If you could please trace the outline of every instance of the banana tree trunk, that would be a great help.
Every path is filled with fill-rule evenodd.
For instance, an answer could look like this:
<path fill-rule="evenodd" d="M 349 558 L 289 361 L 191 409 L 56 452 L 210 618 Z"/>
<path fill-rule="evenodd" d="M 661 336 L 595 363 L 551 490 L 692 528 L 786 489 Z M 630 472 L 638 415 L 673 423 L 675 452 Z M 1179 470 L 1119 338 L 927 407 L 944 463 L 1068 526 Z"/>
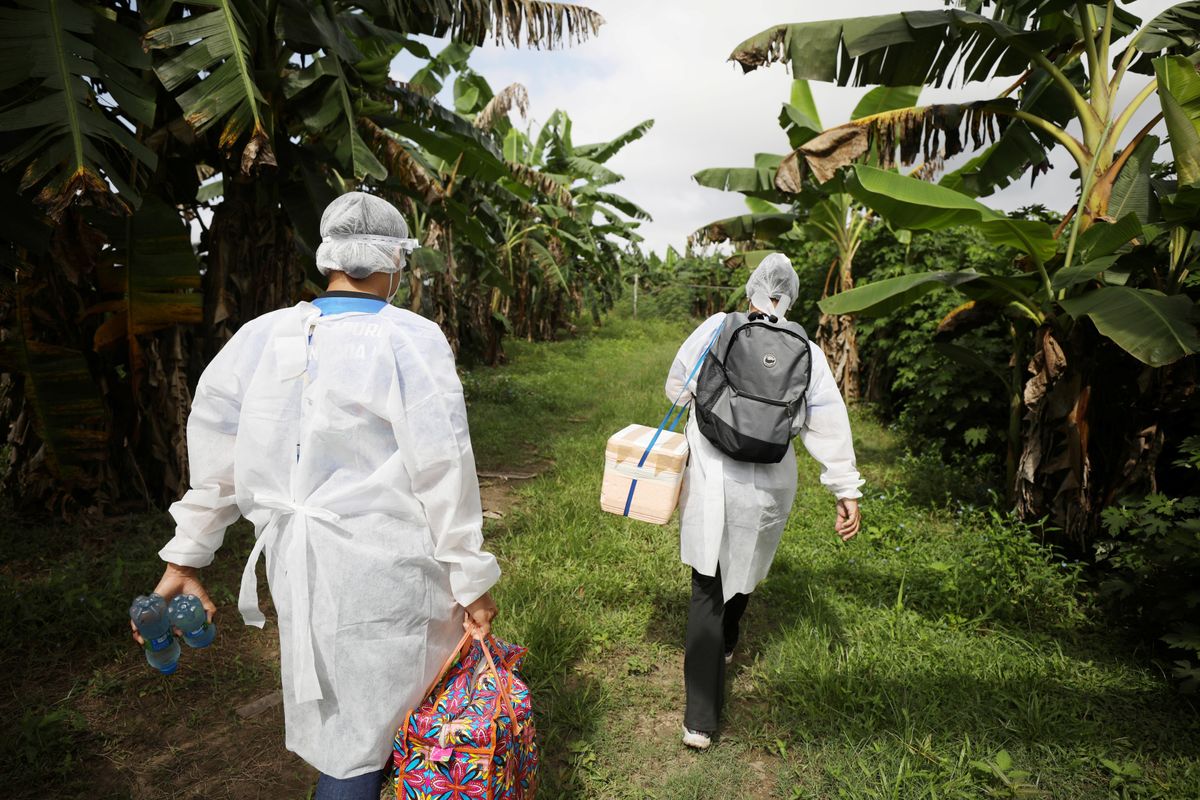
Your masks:
<path fill-rule="evenodd" d="M 838 386 L 847 402 L 855 402 L 861 398 L 860 363 L 854 319 L 849 315 L 830 315 L 822 313 L 818 321 L 816 340 L 826 356 Z M 831 267 L 831 276 L 836 269 L 838 276 L 834 292 L 846 291 L 854 287 L 851 265 L 852 254 L 847 253 L 840 256 Z M 828 295 L 829 283 L 828 279 L 822 299 Z"/>
<path fill-rule="evenodd" d="M 224 343 L 241 324 L 270 311 L 289 306 L 299 301 L 305 277 L 293 240 L 292 228 L 279 201 L 277 185 L 270 179 L 241 177 L 236 164 L 227 164 L 224 200 L 215 207 L 209 238 L 208 266 L 204 278 L 204 320 L 201 364 L 208 363 Z"/>
<path fill-rule="evenodd" d="M 1197 409 L 1195 368 L 1187 361 L 1157 370 L 1144 366 L 1100 336 L 1089 325 L 1077 324 L 1066 335 L 1045 325 L 1037 331 L 1023 394 L 1024 411 L 1023 444 L 1015 481 L 1014 493 L 1018 512 L 1029 521 L 1048 520 L 1048 536 L 1075 553 L 1086 553 L 1100 527 L 1100 512 L 1123 495 L 1156 491 L 1155 467 L 1169 427 L 1188 432 Z M 1168 415 L 1163 409 L 1180 409 Z"/>
<path fill-rule="evenodd" d="M 825 354 L 838 385 L 846 401 L 851 402 L 858 400 L 861 396 L 859 355 L 854 320 L 851 315 L 834 315 L 822 314 L 819 319 L 816 339 Z"/>

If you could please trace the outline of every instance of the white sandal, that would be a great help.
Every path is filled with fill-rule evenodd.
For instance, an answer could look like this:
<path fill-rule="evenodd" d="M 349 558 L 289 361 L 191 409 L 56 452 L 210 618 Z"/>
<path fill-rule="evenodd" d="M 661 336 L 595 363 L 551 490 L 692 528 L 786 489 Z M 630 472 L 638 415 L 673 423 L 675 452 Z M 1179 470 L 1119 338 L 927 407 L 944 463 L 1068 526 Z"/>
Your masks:
<path fill-rule="evenodd" d="M 712 740 L 711 734 L 703 732 L 691 730 L 684 726 L 683 729 L 682 743 L 686 746 L 698 750 L 706 750 L 711 746 Z"/>

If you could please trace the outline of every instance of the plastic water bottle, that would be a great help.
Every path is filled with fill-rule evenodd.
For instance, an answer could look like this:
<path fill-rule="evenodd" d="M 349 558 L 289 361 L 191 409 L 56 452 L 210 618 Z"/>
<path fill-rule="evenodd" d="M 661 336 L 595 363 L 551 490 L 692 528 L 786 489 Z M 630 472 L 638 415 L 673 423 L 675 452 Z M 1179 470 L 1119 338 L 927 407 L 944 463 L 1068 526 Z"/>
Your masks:
<path fill-rule="evenodd" d="M 171 600 L 169 607 L 170 622 L 182 632 L 184 641 L 192 648 L 204 648 L 211 644 L 216 634 L 216 625 L 208 621 L 206 612 L 199 598 L 194 595 L 179 595 Z"/>
<path fill-rule="evenodd" d="M 177 670 L 180 651 L 180 645 L 173 634 L 167 604 L 159 594 L 152 594 L 148 596 L 138 596 L 133 602 L 129 611 L 131 619 L 145 641 L 145 654 L 148 663 L 163 674 L 172 674 Z"/>

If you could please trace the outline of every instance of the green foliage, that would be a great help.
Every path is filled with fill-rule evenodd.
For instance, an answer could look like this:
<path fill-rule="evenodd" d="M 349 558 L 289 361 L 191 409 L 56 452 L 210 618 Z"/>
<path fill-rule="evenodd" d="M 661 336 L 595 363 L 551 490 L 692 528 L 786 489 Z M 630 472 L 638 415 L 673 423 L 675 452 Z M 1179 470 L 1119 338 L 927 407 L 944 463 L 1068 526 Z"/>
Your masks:
<path fill-rule="evenodd" d="M 744 264 L 732 264 L 718 255 L 702 255 L 694 252 L 681 257 L 670 247 L 664 260 L 653 253 L 648 260 L 645 271 L 640 277 L 640 286 L 649 302 L 644 305 L 639 299 L 639 314 L 644 310 L 671 318 L 706 317 L 718 312 L 731 310 L 744 300 L 744 286 L 751 270 Z"/>
<path fill-rule="evenodd" d="M 915 450 L 931 446 L 940 458 L 996 480 L 1002 476 L 1008 410 L 1007 390 L 996 374 L 1007 373 L 1010 343 L 1005 320 L 985 317 L 980 326 L 962 333 L 953 343 L 972 352 L 986 369 L 947 356 L 936 335 L 938 325 L 962 300 L 944 292 L 923 296 L 898 313 L 883 317 L 860 317 L 856 319 L 864 398 L 873 403 L 884 417 L 901 425 Z M 913 236 L 907 245 L 882 224 L 871 225 L 864 232 L 864 242 L 856 258 L 856 271 L 865 284 L 924 270 L 973 270 L 1000 273 L 1013 271 L 1010 258 L 969 227 Z M 808 241 L 789 253 L 801 277 L 801 298 L 790 316 L 811 328 L 819 315 L 816 303 L 825 272 L 835 253 L 830 245 Z"/>
<path fill-rule="evenodd" d="M 1008 514 L 955 501 L 949 503 L 957 531 L 951 543 L 928 539 L 929 531 L 912 512 L 920 506 L 920 480 L 913 487 L 897 486 L 869 497 L 874 512 L 861 537 L 865 543 L 848 562 L 845 572 L 863 582 L 862 589 L 883 596 L 892 588 L 900 605 L 930 615 L 949 626 L 977 625 L 985 621 L 1049 628 L 1081 623 L 1086 619 L 1078 596 L 1080 567 L 1055 557 L 1051 549 L 1042 545 L 1034 529 Z M 905 459 L 898 463 L 918 474 L 939 466 L 935 459 Z"/>
<path fill-rule="evenodd" d="M 1160 493 L 1105 508 L 1102 518 L 1109 537 L 1096 543 L 1096 565 L 1101 577 L 1100 587 L 1120 615 L 1135 623 L 1140 630 L 1159 636 L 1175 655 L 1171 670 L 1185 692 L 1200 690 L 1200 509 L 1200 496 L 1168 497 Z M 1200 452 L 1196 438 L 1192 437 L 1184 460 L 1193 464 Z"/>
<path fill-rule="evenodd" d="M 608 141 L 574 145 L 568 114 L 557 110 L 537 134 L 516 129 L 510 116 L 527 112 L 528 92 L 516 83 L 497 92 L 468 64 L 471 51 L 485 38 L 537 47 L 580 42 L 596 32 L 603 19 L 582 5 L 561 3 L 411 2 L 208 0 L 201 2 L 98 0 L 19 0 L 0 9 L 0 182 L 7 203 L 0 246 L 4 303 L 0 303 L 0 368 L 13 378 L 0 387 L 0 417 L 23 428 L 13 439 L 15 469 L 6 471 L 3 488 L 16 503 L 64 509 L 165 504 L 186 488 L 185 407 L 204 364 L 249 319 L 311 297 L 322 282 L 314 266 L 321 210 L 338 194 L 357 189 L 383 196 L 399 208 L 427 252 L 411 260 L 399 298 L 415 311 L 436 320 L 464 360 L 502 361 L 505 336 L 549 340 L 610 309 L 620 289 L 622 266 L 638 259 L 636 226 L 650 216 L 609 186 L 621 178 L 606 165 L 621 149 L 643 137 L 654 123 L 649 119 Z M 392 76 L 389 68 L 402 50 L 419 62 L 409 82 Z M 446 38 L 443 50 L 434 55 L 418 35 Z"/>
<path fill-rule="evenodd" d="M 48 710 L 43 708 L 28 709 L 17 719 L 10 720 L 0 750 L 0 774 L 22 774 L 26 779 L 47 780 L 62 779 L 73 771 L 86 768 L 75 755 L 76 740 L 86 729 L 86 722 L 77 711 L 61 707 Z"/>

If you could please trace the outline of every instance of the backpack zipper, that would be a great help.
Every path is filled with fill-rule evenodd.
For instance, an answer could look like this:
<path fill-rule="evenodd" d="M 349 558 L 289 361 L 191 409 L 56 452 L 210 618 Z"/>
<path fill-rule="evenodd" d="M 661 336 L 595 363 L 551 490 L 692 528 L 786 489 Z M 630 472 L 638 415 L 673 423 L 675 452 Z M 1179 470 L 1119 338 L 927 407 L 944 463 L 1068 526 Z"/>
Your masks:
<path fill-rule="evenodd" d="M 802 336 L 789 330 L 769 324 L 758 322 L 747 322 L 741 326 L 732 334 L 728 343 L 722 359 L 723 364 L 737 337 L 746 329 L 752 327 L 764 327 L 793 337 L 807 344 L 809 340 Z"/>
<path fill-rule="evenodd" d="M 767 404 L 780 407 L 788 407 L 792 404 L 783 401 L 775 400 L 766 398 L 738 390 L 732 382 L 728 382 L 731 391 L 736 395 Z"/>

